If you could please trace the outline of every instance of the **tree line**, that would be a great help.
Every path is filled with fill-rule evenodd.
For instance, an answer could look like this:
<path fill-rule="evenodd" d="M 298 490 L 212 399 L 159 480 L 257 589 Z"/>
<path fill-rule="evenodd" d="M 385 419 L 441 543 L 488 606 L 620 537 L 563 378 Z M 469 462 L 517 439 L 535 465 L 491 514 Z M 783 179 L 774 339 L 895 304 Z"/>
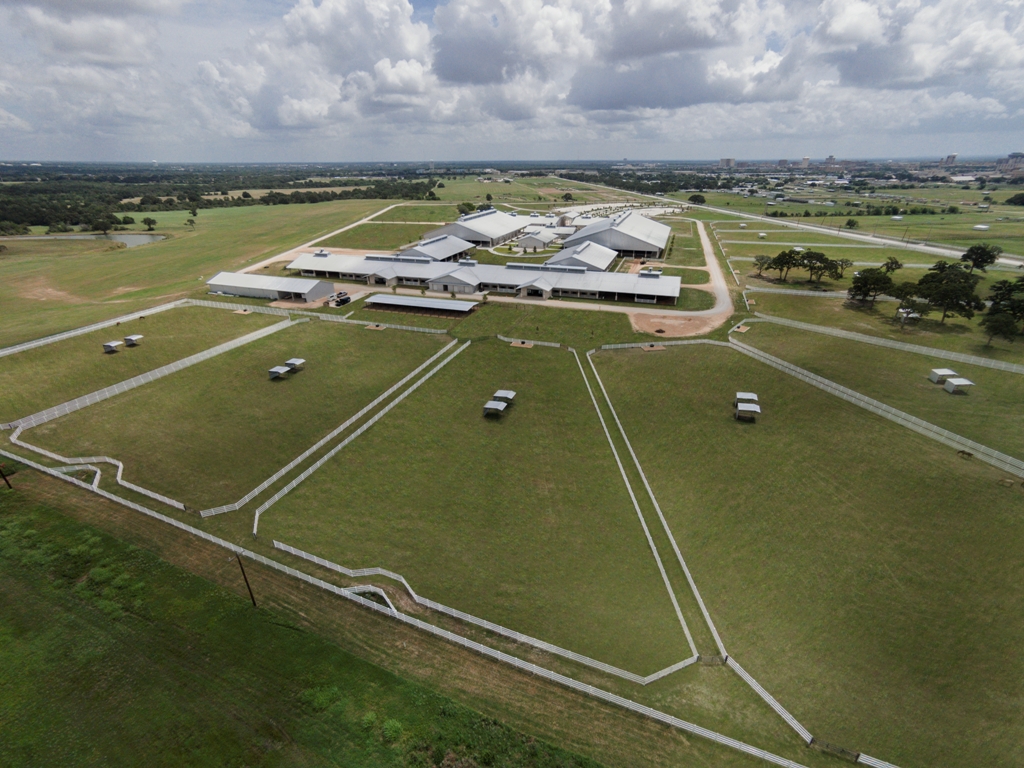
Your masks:
<path fill-rule="evenodd" d="M 848 299 L 873 306 L 879 297 L 884 296 L 897 300 L 898 305 L 894 317 L 903 324 L 912 317 L 922 317 L 933 312 L 941 313 L 940 324 L 950 317 L 974 318 L 978 312 L 984 312 L 981 325 L 988 336 L 988 344 L 997 336 L 1012 342 L 1021 334 L 1021 326 L 1024 321 L 1024 275 L 1011 280 L 1000 280 L 993 284 L 985 301 L 976 293 L 981 276 L 1002 254 L 1001 247 L 982 243 L 969 248 L 957 262 L 940 261 L 935 263 L 919 281 L 896 281 L 894 276 L 904 265 L 895 257 L 890 257 L 882 266 L 866 268 L 854 273 L 848 293 Z M 842 279 L 846 270 L 854 265 L 849 259 L 832 259 L 819 251 L 788 249 L 773 257 L 755 256 L 755 268 L 759 277 L 765 272 L 778 272 L 780 281 L 786 281 L 791 269 L 806 270 L 809 276 L 807 281 L 820 283 L 823 277 Z"/>

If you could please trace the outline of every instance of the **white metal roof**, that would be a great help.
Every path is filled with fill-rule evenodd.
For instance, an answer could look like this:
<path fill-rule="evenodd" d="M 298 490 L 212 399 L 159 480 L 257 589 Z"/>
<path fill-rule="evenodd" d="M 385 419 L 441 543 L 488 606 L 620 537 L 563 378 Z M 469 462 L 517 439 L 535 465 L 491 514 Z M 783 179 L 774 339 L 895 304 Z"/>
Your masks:
<path fill-rule="evenodd" d="M 221 272 L 208 280 L 206 284 L 214 288 L 249 288 L 296 293 L 305 293 L 313 289 L 321 280 L 286 277 L 277 277 L 245 273 Z M 316 257 L 318 262 L 323 261 L 323 259 Z"/>
<path fill-rule="evenodd" d="M 511 400 L 515 398 L 517 392 L 510 390 L 497 390 L 492 397 L 492 399 L 497 400 Z"/>
<path fill-rule="evenodd" d="M 756 402 L 758 401 L 758 397 L 755 393 L 747 392 L 736 392 L 736 400 L 746 400 Z"/>
<path fill-rule="evenodd" d="M 558 236 L 552 229 L 546 228 L 542 228 L 534 232 L 530 233 L 521 237 L 520 242 L 529 238 L 533 238 L 542 243 L 547 244 L 553 242 Z"/>
<path fill-rule="evenodd" d="M 753 413 L 761 413 L 761 409 L 758 405 L 751 403 L 741 402 L 736 405 L 736 410 L 740 412 Z"/>
<path fill-rule="evenodd" d="M 402 252 L 399 256 L 421 256 L 436 260 L 442 261 L 474 248 L 474 244 L 455 236 L 446 234 L 423 240 L 417 245 Z"/>
<path fill-rule="evenodd" d="M 947 377 L 952 376 L 956 376 L 957 374 L 954 370 L 946 368 L 941 368 L 939 369 L 932 369 L 931 373 Z"/>
<path fill-rule="evenodd" d="M 495 209 L 491 209 L 461 217 L 456 221 L 427 234 L 430 236 L 437 236 L 447 234 L 458 235 L 463 232 L 491 240 L 503 238 L 522 230 L 526 223 Z"/>
<path fill-rule="evenodd" d="M 612 218 L 599 221 L 586 226 L 574 235 L 566 239 L 565 244 L 569 246 L 588 240 L 595 240 L 601 244 L 619 250 L 660 250 L 665 248 L 671 233 L 671 227 L 646 217 L 634 211 L 627 211 Z"/>
<path fill-rule="evenodd" d="M 682 280 L 677 276 L 663 275 L 656 277 L 628 274 L 593 271 L 584 269 L 541 267 L 533 265 L 518 267 L 482 264 L 470 266 L 450 262 L 412 263 L 378 258 L 368 259 L 355 256 L 333 255 L 326 257 L 315 257 L 311 254 L 302 254 L 288 266 L 292 269 L 325 271 L 333 273 L 366 276 L 379 274 L 386 267 L 401 277 L 440 282 L 446 279 L 468 285 L 493 284 L 517 287 L 542 277 L 554 288 L 595 292 L 628 293 L 678 298 Z"/>
<path fill-rule="evenodd" d="M 577 245 L 564 249 L 547 260 L 545 265 L 555 265 L 567 263 L 577 263 L 589 269 L 600 271 L 606 271 L 613 262 L 617 255 L 616 251 L 592 241 L 586 241 Z"/>
<path fill-rule="evenodd" d="M 126 341 L 131 341 L 136 342 L 144 338 L 144 336 L 140 334 L 134 334 L 124 337 Z"/>
<path fill-rule="evenodd" d="M 366 299 L 365 303 L 369 305 L 382 305 L 429 309 L 448 311 L 468 312 L 476 306 L 479 302 L 451 300 L 395 295 L 376 294 Z"/>
<path fill-rule="evenodd" d="M 484 406 L 484 410 L 495 410 L 500 412 L 505 410 L 507 406 L 507 403 L 501 401 L 493 400 L 489 400 Z"/>
<path fill-rule="evenodd" d="M 285 364 L 290 367 L 301 366 L 305 364 L 306 360 L 301 358 L 294 358 L 287 360 Z"/>
<path fill-rule="evenodd" d="M 952 378 L 948 378 L 945 382 L 954 386 L 973 386 L 975 383 L 965 378 L 956 377 Z"/>

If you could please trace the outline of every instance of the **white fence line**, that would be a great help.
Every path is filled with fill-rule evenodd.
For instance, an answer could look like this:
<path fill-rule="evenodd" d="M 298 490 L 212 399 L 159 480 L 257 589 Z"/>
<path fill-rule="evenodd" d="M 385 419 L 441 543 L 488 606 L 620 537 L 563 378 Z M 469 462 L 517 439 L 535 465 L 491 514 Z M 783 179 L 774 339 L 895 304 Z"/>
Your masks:
<path fill-rule="evenodd" d="M 374 325 L 379 325 L 384 328 L 442 335 L 449 332 L 444 329 L 434 329 L 411 326 L 348 319 L 348 316 L 340 317 L 336 315 L 293 309 L 282 309 L 257 305 L 238 304 L 230 302 L 213 301 L 194 299 L 185 299 L 186 306 L 199 306 L 211 308 L 224 308 L 234 310 L 241 309 L 263 314 L 288 315 L 296 315 L 325 321 L 363 326 Z"/>
<path fill-rule="evenodd" d="M 813 739 L 811 733 L 803 726 L 784 708 L 751 676 L 731 657 L 726 657 L 726 664 L 731 668 L 778 714 L 795 730 L 808 745 Z"/>
<path fill-rule="evenodd" d="M 613 441 L 611 435 L 578 355 L 574 349 L 569 349 L 575 358 L 601 425 L 642 528 L 677 616 L 685 635 L 693 656 L 698 655 L 691 633 L 683 615 L 676 596 L 654 541 L 641 510 L 637 499 Z"/>
<path fill-rule="evenodd" d="M 434 355 L 362 409 L 277 472 L 236 502 L 217 507 L 200 511 L 202 518 L 238 510 L 281 478 L 368 413 L 412 378 L 449 350 L 458 340 L 453 340 Z"/>
<path fill-rule="evenodd" d="M 316 578 L 169 517 L 90 485 L 82 481 L 0 449 L 0 454 L 49 475 L 97 494 L 109 500 L 161 521 L 222 548 L 351 601 L 362 606 L 492 659 L 543 678 L 549 681 L 721 745 L 786 768 L 807 768 L 801 764 L 615 694 L 578 681 L 450 632 L 411 616 L 393 610 L 325 581 Z"/>
<path fill-rule="evenodd" d="M 526 343 L 538 346 L 560 348 L 564 345 L 557 343 L 524 339 L 520 339 L 502 336 L 498 333 L 497 338 L 501 341 L 509 343 Z"/>
<path fill-rule="evenodd" d="M 804 297 L 822 298 L 849 299 L 848 293 L 837 291 L 828 291 L 780 289 L 753 287 L 747 286 L 744 291 L 746 293 L 760 293 Z M 888 297 L 879 296 L 877 300 L 886 301 L 896 301 Z"/>
<path fill-rule="evenodd" d="M 0 349 L 0 357 L 10 355 L 95 331 L 133 320 L 143 316 L 147 316 L 184 305 L 185 300 L 179 300 L 154 307 L 67 331 L 9 347 Z"/>
<path fill-rule="evenodd" d="M 69 465 L 77 465 L 95 470 L 96 476 L 93 482 L 93 487 L 98 487 L 101 477 L 101 470 L 93 465 L 99 463 L 108 463 L 117 467 L 116 482 L 122 486 L 172 507 L 185 511 L 185 505 L 175 500 L 127 481 L 123 479 L 124 465 L 118 460 L 105 456 L 78 457 L 68 458 L 19 439 L 24 427 L 18 426 L 10 437 L 10 442 L 21 447 L 47 457 L 54 461 Z"/>
<path fill-rule="evenodd" d="M 767 315 L 755 311 L 756 318 L 743 321 L 747 322 L 767 322 L 883 347 L 935 357 L 1018 374 L 1024 374 L 1024 365 L 995 360 L 919 345 L 896 341 L 874 336 Z"/>
<path fill-rule="evenodd" d="M 418 595 L 403 576 L 392 571 L 378 567 L 350 569 L 276 540 L 272 543 L 275 548 L 351 578 L 360 578 L 368 576 L 381 576 L 400 583 L 416 603 L 435 611 L 483 628 L 491 632 L 534 647 L 638 684 L 645 685 L 697 661 L 696 655 L 646 677 L 641 676 L 518 632 L 436 602 Z"/>
<path fill-rule="evenodd" d="M 269 335 L 299 322 L 306 322 L 305 318 L 297 321 L 287 320 L 232 340 L 169 364 L 110 386 L 6 424 L 0 424 L 0 429 L 8 429 L 16 427 L 29 428 L 35 427 L 161 378 Z"/>
<path fill-rule="evenodd" d="M 467 341 L 452 354 L 432 369 L 409 388 L 381 410 L 354 432 L 294 479 L 257 509 L 254 517 L 253 534 L 256 537 L 260 515 L 315 472 L 343 448 L 362 434 L 385 415 L 470 345 L 471 341 Z"/>
<path fill-rule="evenodd" d="M 703 344 L 727 347 L 731 346 L 729 343 L 720 341 L 701 339 L 695 340 L 659 341 L 658 342 L 628 343 L 601 345 L 600 350 L 609 350 L 633 348 L 649 347 L 653 345 L 658 346 L 674 346 L 697 345 Z M 597 350 L 589 350 L 588 355 Z"/>
<path fill-rule="evenodd" d="M 634 451 L 590 354 L 587 358 L 622 438 L 625 443 L 665 532 L 668 538 L 693 594 L 699 606 L 707 626 L 712 634 L 721 655 L 728 660 L 728 655 L 720 636 L 679 548 L 655 495 Z"/>
<path fill-rule="evenodd" d="M 944 444 L 962 450 L 968 450 L 983 461 L 1019 477 L 1024 477 L 1024 462 L 905 413 L 768 354 L 748 345 L 732 340 L 732 344 L 739 350 L 758 360 L 858 406 Z"/>
<path fill-rule="evenodd" d="M 856 762 L 870 766 L 872 768 L 898 768 L 897 766 L 888 762 L 860 753 Z"/>

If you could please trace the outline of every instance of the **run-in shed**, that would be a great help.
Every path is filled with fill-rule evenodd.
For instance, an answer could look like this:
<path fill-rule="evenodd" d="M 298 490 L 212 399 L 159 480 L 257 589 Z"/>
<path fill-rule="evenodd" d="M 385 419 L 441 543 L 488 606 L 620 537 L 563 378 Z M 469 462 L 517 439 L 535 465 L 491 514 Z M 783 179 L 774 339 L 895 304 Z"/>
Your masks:
<path fill-rule="evenodd" d="M 956 372 L 950 369 L 932 369 L 929 375 L 929 380 L 938 384 L 943 384 L 948 378 L 957 376 Z"/>
<path fill-rule="evenodd" d="M 127 346 L 131 347 L 138 346 L 144 336 L 139 334 L 135 334 L 124 337 L 124 342 Z"/>
<path fill-rule="evenodd" d="M 506 408 L 508 404 L 505 402 L 495 400 L 491 400 L 484 404 L 483 412 L 485 416 L 492 415 L 497 416 L 502 414 Z"/>
<path fill-rule="evenodd" d="M 103 344 L 103 348 L 105 353 L 114 353 L 118 351 L 118 347 L 123 345 L 123 341 L 111 341 Z"/>
<path fill-rule="evenodd" d="M 974 385 L 973 382 L 965 378 L 957 377 L 946 378 L 943 389 L 951 394 L 966 394 L 966 390 L 970 387 Z"/>
<path fill-rule="evenodd" d="M 291 371 L 290 367 L 284 366 L 275 366 L 268 370 L 270 380 L 271 379 L 275 379 L 283 376 Z"/>
<path fill-rule="evenodd" d="M 738 420 L 751 421 L 756 421 L 756 418 L 761 412 L 759 405 L 748 402 L 738 402 L 735 406 L 734 418 Z"/>
<path fill-rule="evenodd" d="M 303 370 L 306 360 L 301 358 L 294 358 L 287 360 L 285 364 L 289 370 L 294 371 Z"/>

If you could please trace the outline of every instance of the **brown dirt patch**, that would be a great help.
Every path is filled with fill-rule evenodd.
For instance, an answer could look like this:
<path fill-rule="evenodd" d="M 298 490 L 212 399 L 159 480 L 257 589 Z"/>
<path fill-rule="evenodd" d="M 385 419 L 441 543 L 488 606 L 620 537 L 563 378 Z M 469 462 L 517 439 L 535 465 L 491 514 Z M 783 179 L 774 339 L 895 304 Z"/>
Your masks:
<path fill-rule="evenodd" d="M 24 299 L 45 301 L 49 300 L 73 303 L 82 303 L 87 300 L 54 287 L 44 278 L 38 277 L 25 282 L 18 286 L 18 295 Z"/>
<path fill-rule="evenodd" d="M 655 334 L 659 329 L 665 332 L 656 335 L 666 338 L 690 337 L 706 334 L 722 325 L 729 317 L 728 313 L 718 316 L 683 317 L 666 315 L 657 315 L 642 313 L 630 313 L 629 317 L 634 331 Z"/>

